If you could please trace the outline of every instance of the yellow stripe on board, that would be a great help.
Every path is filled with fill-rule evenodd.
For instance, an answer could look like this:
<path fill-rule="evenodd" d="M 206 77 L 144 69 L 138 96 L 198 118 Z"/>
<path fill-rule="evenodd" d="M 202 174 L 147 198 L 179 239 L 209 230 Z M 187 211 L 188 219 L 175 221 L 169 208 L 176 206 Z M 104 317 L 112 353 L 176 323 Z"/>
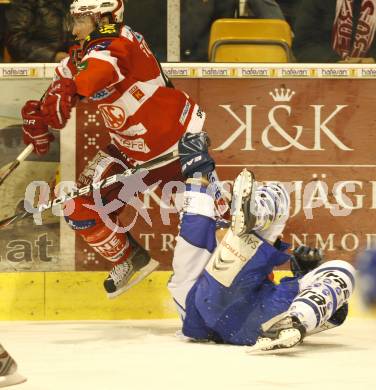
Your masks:
<path fill-rule="evenodd" d="M 0 273 L 0 320 L 45 320 L 45 314 L 44 309 L 45 305 L 45 293 L 44 288 L 45 280 L 45 273 L 41 272 L 31 272 L 29 273 L 16 272 L 12 273 Z"/>
<path fill-rule="evenodd" d="M 103 287 L 103 280 L 107 277 L 107 272 L 82 272 L 50 273 L 46 274 L 46 320 L 71 320 L 98 319 L 102 320 L 131 319 L 147 319 L 170 318 L 176 317 L 175 308 L 166 287 L 170 272 L 159 271 L 152 274 L 140 284 L 135 286 L 122 295 L 114 299 L 108 299 Z"/>
<path fill-rule="evenodd" d="M 132 319 L 161 319 L 177 317 L 174 305 L 166 286 L 171 273 L 170 271 L 157 271 L 152 274 L 144 281 L 117 298 L 109 300 L 106 295 L 102 286 L 103 281 L 108 274 L 104 272 L 34 272 L 0 273 L 0 320 L 109 320 Z M 352 300 L 350 306 L 350 315 L 355 316 L 364 316 L 369 317 L 371 313 L 366 313 L 360 308 L 359 299 L 355 296 Z M 276 280 L 292 274 L 286 271 L 276 271 Z"/>

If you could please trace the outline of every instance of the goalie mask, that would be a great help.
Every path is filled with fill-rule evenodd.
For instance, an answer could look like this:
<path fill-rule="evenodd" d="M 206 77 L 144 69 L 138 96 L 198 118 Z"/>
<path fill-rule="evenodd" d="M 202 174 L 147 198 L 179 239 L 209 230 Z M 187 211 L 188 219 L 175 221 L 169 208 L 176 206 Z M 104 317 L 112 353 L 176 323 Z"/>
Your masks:
<path fill-rule="evenodd" d="M 70 12 L 72 17 L 91 16 L 97 24 L 104 15 L 111 15 L 112 20 L 110 21 L 113 23 L 123 23 L 124 4 L 127 0 L 74 0 L 70 7 Z"/>

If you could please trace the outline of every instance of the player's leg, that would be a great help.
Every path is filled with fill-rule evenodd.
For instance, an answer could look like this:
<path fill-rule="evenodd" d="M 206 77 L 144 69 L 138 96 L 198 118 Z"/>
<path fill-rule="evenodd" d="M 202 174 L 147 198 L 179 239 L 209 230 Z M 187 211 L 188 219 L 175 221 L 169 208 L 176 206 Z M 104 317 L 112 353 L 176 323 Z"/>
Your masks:
<path fill-rule="evenodd" d="M 200 176 L 208 180 L 210 184 L 209 189 L 214 199 L 217 212 L 218 220 L 223 219 L 223 222 L 227 222 L 229 208 L 227 200 L 222 192 L 224 192 L 216 173 L 214 160 L 210 157 L 209 152 L 210 140 L 206 132 L 202 131 L 202 124 L 196 129 L 191 128 L 189 132 L 185 133 L 179 141 L 178 147 L 181 166 L 181 173 L 185 178 L 196 177 Z"/>
<path fill-rule="evenodd" d="M 158 267 L 159 263 L 151 258 L 147 251 L 134 239 L 119 218 L 122 207 L 111 213 L 103 212 L 92 196 L 81 196 L 67 202 L 65 208 L 67 214 L 65 218 L 71 228 L 77 232 L 91 248 L 105 259 L 113 263 L 113 267 L 104 282 L 104 287 L 110 298 L 116 297 L 144 278 Z M 127 166 L 103 152 L 99 152 L 97 156 L 85 167 L 79 178 L 79 186 L 83 186 L 114 174 L 123 172 Z M 123 185 L 116 184 L 102 191 L 99 196 L 102 204 L 106 204 L 108 200 L 116 198 Z M 131 280 L 132 276 L 138 271 L 138 275 Z"/>
<path fill-rule="evenodd" d="M 189 292 L 203 271 L 211 256 L 216 246 L 215 229 L 216 231 L 215 214 L 215 206 L 213 197 L 208 193 L 207 189 L 208 183 L 206 179 L 195 179 L 189 178 L 186 182 L 186 189 L 184 193 L 183 210 L 182 210 L 179 233 L 177 237 L 172 266 L 173 270 L 173 274 L 168 284 L 169 289 L 177 306 L 180 315 L 184 320 L 186 307 L 186 299 Z"/>
<path fill-rule="evenodd" d="M 268 349 L 271 347 L 290 347 L 296 344 L 300 341 L 307 335 L 339 325 L 344 321 L 347 313 L 342 313 L 341 308 L 346 306 L 348 300 L 354 288 L 354 277 L 355 271 L 352 265 L 344 261 L 338 260 L 334 260 L 323 264 L 307 274 L 300 280 L 299 293 L 292 302 L 288 310 L 273 318 L 262 325 L 263 336 L 258 341 L 260 349 Z"/>
<path fill-rule="evenodd" d="M 26 378 L 21 375 L 17 372 L 17 364 L 15 361 L 3 347 L 0 343 L 0 388 L 18 384 L 26 381 Z"/>
<path fill-rule="evenodd" d="M 114 298 L 133 286 L 135 281 L 139 282 L 158 266 L 158 262 L 152 259 L 148 253 L 131 235 L 128 231 L 124 232 L 124 226 L 120 221 L 117 213 L 105 217 L 98 214 L 98 212 L 89 207 L 94 207 L 94 201 L 88 197 L 79 197 L 67 203 L 68 208 L 74 208 L 74 211 L 65 217 L 70 227 L 76 231 L 92 249 L 105 259 L 111 262 L 113 266 L 109 274 L 104 282 L 104 287 L 110 298 Z M 143 277 L 141 280 L 130 279 L 138 270 Z M 106 224 L 104 218 L 108 218 Z M 74 201 L 73 205 L 69 203 Z"/>

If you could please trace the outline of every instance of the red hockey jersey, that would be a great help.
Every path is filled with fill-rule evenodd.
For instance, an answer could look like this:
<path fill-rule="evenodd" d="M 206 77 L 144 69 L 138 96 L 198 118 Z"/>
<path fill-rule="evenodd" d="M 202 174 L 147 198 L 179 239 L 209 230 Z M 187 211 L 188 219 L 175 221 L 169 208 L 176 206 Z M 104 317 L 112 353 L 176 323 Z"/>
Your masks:
<path fill-rule="evenodd" d="M 81 61 L 77 64 L 73 55 L 63 60 L 56 69 L 56 77 L 69 77 L 75 80 L 78 94 L 88 98 L 96 103 L 111 137 L 113 143 L 129 157 L 137 162 L 146 161 L 177 148 L 177 143 L 184 132 L 197 132 L 202 130 L 205 117 L 205 113 L 201 111 L 197 104 L 185 93 L 168 86 L 169 81 L 162 71 L 158 62 L 150 50 L 142 35 L 133 31 L 127 26 L 112 24 L 101 27 L 86 38 Z"/>

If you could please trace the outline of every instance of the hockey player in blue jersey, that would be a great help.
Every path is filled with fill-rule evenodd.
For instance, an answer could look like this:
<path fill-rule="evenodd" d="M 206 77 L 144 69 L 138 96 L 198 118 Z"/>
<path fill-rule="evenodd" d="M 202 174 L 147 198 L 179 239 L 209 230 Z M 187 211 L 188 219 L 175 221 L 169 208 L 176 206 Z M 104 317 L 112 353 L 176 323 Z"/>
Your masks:
<path fill-rule="evenodd" d="M 231 227 L 220 243 L 216 242 L 215 206 L 206 177 L 207 172 L 214 168 L 214 163 L 208 153 L 206 137 L 187 134 L 180 142 L 179 149 L 183 172 L 187 178 L 183 212 L 173 260 L 173 273 L 168 286 L 183 322 L 182 331 L 185 336 L 198 340 L 207 340 L 238 345 L 252 345 L 265 350 L 277 347 L 292 347 L 308 335 L 342 324 L 347 314 L 347 302 L 354 288 L 354 269 L 351 264 L 340 260 L 328 261 L 311 270 L 301 268 L 294 277 L 284 278 L 278 286 L 269 277 L 274 268 L 290 260 L 290 255 L 285 252 L 289 245 L 279 240 L 288 217 L 289 209 L 289 195 L 279 183 L 257 186 L 252 173 L 244 169 L 235 180 L 233 190 Z M 318 263 L 317 251 L 302 247 L 294 256 L 295 270 L 308 259 L 313 264 Z"/>

